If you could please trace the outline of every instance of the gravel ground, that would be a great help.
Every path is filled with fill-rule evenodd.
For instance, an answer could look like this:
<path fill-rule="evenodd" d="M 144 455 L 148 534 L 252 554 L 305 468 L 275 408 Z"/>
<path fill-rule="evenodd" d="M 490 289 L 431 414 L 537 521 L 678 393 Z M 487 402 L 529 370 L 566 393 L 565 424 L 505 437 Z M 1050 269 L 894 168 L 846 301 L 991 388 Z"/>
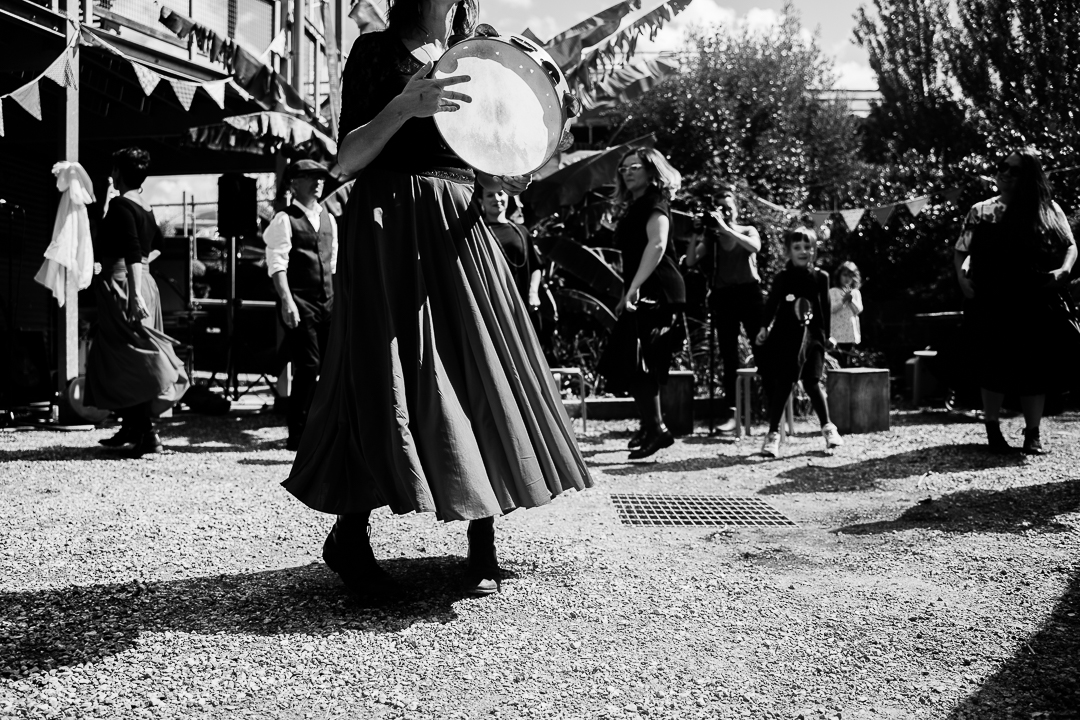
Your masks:
<path fill-rule="evenodd" d="M 500 559 L 508 575 L 498 596 L 465 599 L 458 585 L 465 551 L 464 524 L 438 524 L 432 516 L 373 517 L 375 553 L 412 594 L 404 601 L 374 606 L 350 597 L 317 555 L 330 520 L 301 506 L 279 487 L 291 464 L 278 418 L 262 414 L 220 418 L 181 416 L 163 422 L 164 456 L 122 460 L 96 446 L 112 430 L 0 432 L 0 717 L 25 718 L 844 718 L 1080 718 L 1080 414 L 1047 419 L 1044 432 L 1055 453 L 1042 458 L 992 457 L 981 451 L 982 427 L 937 414 L 898 414 L 891 432 L 852 436 L 839 454 L 825 456 L 820 437 L 806 424 L 775 461 L 754 457 L 761 436 L 740 444 L 699 433 L 644 462 L 626 462 L 627 422 L 593 422 L 582 443 L 598 486 L 498 521 Z M 758 496 L 799 524 L 788 528 L 652 528 L 621 525 L 609 498 L 614 491 Z M 1011 439 L 1019 436 L 1022 419 L 1005 422 Z"/>

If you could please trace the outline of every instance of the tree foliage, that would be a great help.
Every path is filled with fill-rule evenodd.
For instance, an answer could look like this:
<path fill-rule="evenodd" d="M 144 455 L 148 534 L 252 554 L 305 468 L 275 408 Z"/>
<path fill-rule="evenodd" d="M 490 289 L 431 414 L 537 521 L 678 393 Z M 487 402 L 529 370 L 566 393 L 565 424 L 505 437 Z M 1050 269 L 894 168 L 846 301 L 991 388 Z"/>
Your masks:
<path fill-rule="evenodd" d="M 858 153 L 857 125 L 844 104 L 819 101 L 819 92 L 833 88 L 834 80 L 830 61 L 823 55 L 815 37 L 807 35 L 791 2 L 787 3 L 781 24 L 767 31 L 715 27 L 697 31 L 687 45 L 687 63 L 682 71 L 622 110 L 627 132 L 634 135 L 656 132 L 658 146 L 686 176 L 688 190 L 705 204 L 721 180 L 741 180 L 756 193 L 779 203 L 792 205 L 823 201 L 837 184 L 845 182 Z"/>

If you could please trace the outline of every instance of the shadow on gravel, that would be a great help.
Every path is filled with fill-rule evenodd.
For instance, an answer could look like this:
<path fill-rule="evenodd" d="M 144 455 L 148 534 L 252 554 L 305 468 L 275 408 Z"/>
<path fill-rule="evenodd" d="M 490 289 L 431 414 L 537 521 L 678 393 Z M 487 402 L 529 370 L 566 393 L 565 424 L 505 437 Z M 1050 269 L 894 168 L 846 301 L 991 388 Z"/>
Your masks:
<path fill-rule="evenodd" d="M 898 519 L 841 527 L 837 532 L 855 535 L 879 534 L 913 528 L 926 528 L 956 533 L 977 532 L 1021 533 L 1030 530 L 1048 532 L 1075 532 L 1074 528 L 1057 520 L 1058 515 L 1080 511 L 1080 480 L 1074 479 L 1059 482 L 997 490 L 966 490 L 923 501 L 903 512 Z"/>
<path fill-rule="evenodd" d="M 994 455 L 987 452 L 984 444 L 960 444 L 931 447 L 840 466 L 827 466 L 811 465 L 799 467 L 779 473 L 778 477 L 789 481 L 764 487 L 759 494 L 772 494 L 863 491 L 877 488 L 880 480 L 911 478 L 929 473 L 939 474 L 999 467 L 1012 467 L 1022 465 L 1024 461 L 1020 455 Z"/>
<path fill-rule="evenodd" d="M 743 465 L 758 464 L 761 459 L 753 456 L 728 456 L 724 455 L 704 457 L 696 457 L 667 462 L 662 462 L 663 450 L 655 456 L 639 460 L 627 460 L 611 463 L 589 463 L 600 466 L 607 465 L 618 466 L 605 469 L 604 474 L 618 476 L 631 476 L 645 473 L 668 472 L 689 472 L 713 469 L 720 469 Z"/>
<path fill-rule="evenodd" d="M 949 720 L 990 720 L 1018 718 L 1035 718 L 1041 720 L 1063 720 L 1076 718 L 1080 702 L 1080 574 L 1074 573 L 1069 586 L 1040 630 L 1027 641 L 1020 652 L 1005 662 L 1001 669 L 984 681 L 976 691 L 958 704 L 948 716 Z M 1059 571 L 1068 572 L 1063 566 Z"/>
<path fill-rule="evenodd" d="M 451 622 L 457 618 L 452 604 L 465 597 L 460 589 L 462 558 L 453 556 L 383 560 L 379 563 L 407 589 L 406 599 L 380 602 L 351 597 L 334 573 L 320 563 L 271 571 L 166 581 L 71 587 L 55 590 L 0 593 L 0 678 L 31 675 L 78 663 L 93 662 L 136 646 L 140 633 L 169 631 L 210 635 L 217 633 L 262 635 L 299 633 L 329 636 L 346 631 L 396 633 L 418 622 Z"/>

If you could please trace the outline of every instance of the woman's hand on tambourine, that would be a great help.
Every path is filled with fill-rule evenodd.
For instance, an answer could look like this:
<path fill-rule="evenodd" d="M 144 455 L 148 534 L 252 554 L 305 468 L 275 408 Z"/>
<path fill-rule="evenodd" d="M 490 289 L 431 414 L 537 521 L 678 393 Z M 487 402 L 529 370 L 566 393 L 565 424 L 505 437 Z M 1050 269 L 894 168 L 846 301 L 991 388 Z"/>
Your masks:
<path fill-rule="evenodd" d="M 515 196 L 519 195 L 525 191 L 531 183 L 532 179 L 532 175 L 491 175 L 477 171 L 477 179 L 480 185 L 488 190 L 505 192 L 509 195 Z"/>
<path fill-rule="evenodd" d="M 469 95 L 447 89 L 450 86 L 470 81 L 471 77 L 467 75 L 453 76 L 439 79 L 427 78 L 434 64 L 429 62 L 412 76 L 399 97 L 405 104 L 410 115 L 416 117 L 429 117 L 441 112 L 453 112 L 458 110 L 460 102 L 470 103 L 472 99 Z"/>

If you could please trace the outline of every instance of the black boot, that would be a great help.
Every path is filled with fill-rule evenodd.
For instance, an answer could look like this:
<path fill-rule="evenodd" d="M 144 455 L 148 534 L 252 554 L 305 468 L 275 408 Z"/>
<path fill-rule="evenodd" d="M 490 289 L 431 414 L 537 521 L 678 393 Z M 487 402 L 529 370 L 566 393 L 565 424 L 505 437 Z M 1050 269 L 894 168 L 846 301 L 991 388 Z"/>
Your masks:
<path fill-rule="evenodd" d="M 498 564 L 495 546 L 494 516 L 482 519 L 470 521 L 467 533 L 469 548 L 466 567 L 466 593 L 475 596 L 485 596 L 499 591 L 498 583 L 501 578 L 501 571 Z"/>
<path fill-rule="evenodd" d="M 656 453 L 661 449 L 668 447 L 674 444 L 674 437 L 664 424 L 660 424 L 653 431 L 649 433 L 645 440 L 639 448 L 632 450 L 629 454 L 629 459 L 640 459 L 648 457 Z"/>
<path fill-rule="evenodd" d="M 368 513 L 339 516 L 324 542 L 322 556 L 327 567 L 336 573 L 351 592 L 362 595 L 393 595 L 400 591 L 399 585 L 377 564 L 369 538 Z"/>
<path fill-rule="evenodd" d="M 648 436 L 648 431 L 643 425 L 629 440 L 626 447 L 631 450 L 640 447 Z"/>
<path fill-rule="evenodd" d="M 993 421 L 987 421 L 985 424 L 988 442 L 988 447 L 991 452 L 999 454 L 1007 454 L 1013 452 L 1013 448 L 1009 446 L 1001 431 L 999 422 L 995 420 Z"/>
<path fill-rule="evenodd" d="M 1040 436 L 1040 430 L 1037 428 L 1024 428 L 1024 442 L 1022 448 L 1023 453 L 1029 455 L 1043 455 L 1049 452 L 1042 447 Z"/>
<path fill-rule="evenodd" d="M 141 457 L 147 454 L 163 453 L 163 446 L 159 437 L 155 431 L 151 430 L 142 434 L 131 451 L 132 457 Z"/>
<path fill-rule="evenodd" d="M 118 432 L 111 437 L 102 439 L 98 441 L 100 445 L 107 447 L 114 448 L 121 447 L 125 445 L 137 443 L 141 437 L 141 433 L 128 426 L 122 426 Z"/>

